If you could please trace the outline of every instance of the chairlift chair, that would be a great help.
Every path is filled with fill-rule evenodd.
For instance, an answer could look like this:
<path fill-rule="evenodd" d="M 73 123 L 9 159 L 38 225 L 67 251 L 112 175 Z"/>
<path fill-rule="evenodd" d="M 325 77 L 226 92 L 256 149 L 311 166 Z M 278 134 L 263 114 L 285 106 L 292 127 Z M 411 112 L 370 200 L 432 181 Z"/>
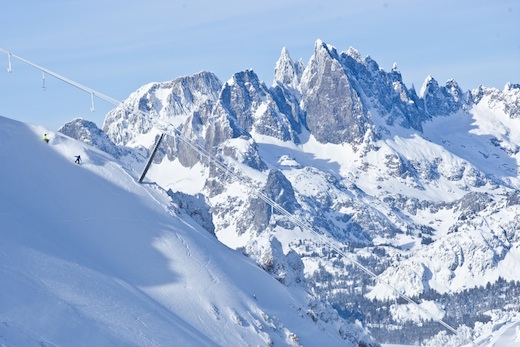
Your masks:
<path fill-rule="evenodd" d="M 95 93 L 91 92 L 91 112 L 95 112 L 94 101 L 94 94 Z"/>
<path fill-rule="evenodd" d="M 8 52 L 8 66 L 7 70 L 10 74 L 12 71 L 12 66 L 11 57 L 11 53 Z"/>

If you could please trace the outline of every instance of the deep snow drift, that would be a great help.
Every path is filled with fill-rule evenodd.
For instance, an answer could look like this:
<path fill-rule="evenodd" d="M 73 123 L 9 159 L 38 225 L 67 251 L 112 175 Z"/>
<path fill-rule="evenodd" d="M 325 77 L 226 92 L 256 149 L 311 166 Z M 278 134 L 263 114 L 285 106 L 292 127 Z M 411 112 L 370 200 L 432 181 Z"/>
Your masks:
<path fill-rule="evenodd" d="M 165 192 L 151 184 L 140 185 L 109 155 L 80 142 L 38 126 L 27 125 L 0 116 L 0 203 L 0 346 L 90 346 L 113 345 L 123 346 L 284 345 L 328 346 L 353 344 L 363 332 L 355 326 L 338 326 L 337 320 L 329 324 L 319 320 L 315 323 L 307 313 L 307 295 L 301 287 L 285 287 L 243 255 L 222 245 L 215 237 L 186 219 L 176 217 L 175 209 Z M 83 165 L 74 164 L 74 155 L 82 155 Z M 40 137 L 46 132 L 52 138 L 47 145 Z M 342 330 L 347 339 L 342 339 L 337 332 Z"/>

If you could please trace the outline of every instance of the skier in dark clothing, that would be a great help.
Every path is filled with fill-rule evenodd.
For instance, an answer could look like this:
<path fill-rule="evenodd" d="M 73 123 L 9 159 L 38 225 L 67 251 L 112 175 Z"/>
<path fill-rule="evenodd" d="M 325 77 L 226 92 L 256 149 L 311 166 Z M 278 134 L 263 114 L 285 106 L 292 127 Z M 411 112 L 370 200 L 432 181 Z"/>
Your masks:
<path fill-rule="evenodd" d="M 48 139 L 47 134 L 44 134 L 43 139 L 46 143 L 49 143 L 49 137 Z"/>
<path fill-rule="evenodd" d="M 77 159 L 75 161 L 75 163 L 80 164 L 81 163 L 81 159 L 80 155 L 74 157 Z"/>

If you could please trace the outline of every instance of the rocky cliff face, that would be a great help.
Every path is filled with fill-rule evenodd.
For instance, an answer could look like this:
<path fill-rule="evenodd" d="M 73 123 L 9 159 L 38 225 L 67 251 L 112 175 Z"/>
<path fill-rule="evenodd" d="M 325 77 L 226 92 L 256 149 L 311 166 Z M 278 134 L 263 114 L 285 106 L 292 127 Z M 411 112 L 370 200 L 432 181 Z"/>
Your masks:
<path fill-rule="evenodd" d="M 78 118 L 62 126 L 58 131 L 68 136 L 84 142 L 116 157 L 119 157 L 127 153 L 123 148 L 116 145 L 111 141 L 107 135 L 92 122 L 79 118 Z"/>
<path fill-rule="evenodd" d="M 365 265 L 407 295 L 422 296 L 437 293 L 456 297 L 465 290 L 501 280 L 519 281 L 517 272 L 513 271 L 520 248 L 519 162 L 520 130 L 520 87 L 510 83 L 502 90 L 481 87 L 464 93 L 453 79 L 442 86 L 431 76 L 427 77 L 419 94 L 405 86 L 396 64 L 387 73 L 370 57 L 363 58 L 352 48 L 343 53 L 318 40 L 308 64 L 293 62 L 287 50 L 283 49 L 275 68 L 274 84 L 269 88 L 250 70 L 238 72 L 223 84 L 209 72 L 144 86 L 107 115 L 103 129 L 113 143 L 105 149 L 126 162 L 127 152 L 117 152 L 118 146 L 149 149 L 160 132 L 170 133 L 150 173 L 150 178 L 167 189 L 196 196 L 206 212 L 196 214 L 222 242 L 249 255 L 276 278 L 287 285 L 305 285 L 320 300 L 331 302 L 346 319 L 369 321 L 362 308 L 352 309 L 353 300 L 394 298 L 396 294 L 364 275 L 320 240 L 304 231 L 258 196 L 259 192 Z M 225 163 L 226 168 L 216 166 L 185 141 L 192 143 Z M 64 126 L 70 136 L 83 137 L 80 124 Z M 103 134 L 84 123 L 83 127 L 102 138 Z M 446 316 L 456 325 L 466 323 L 458 318 Z M 402 324 L 397 314 L 387 324 Z M 196 179 L 202 183 L 188 186 L 181 183 Z M 142 165 L 143 159 L 132 162 L 137 169 Z"/>
<path fill-rule="evenodd" d="M 358 93 L 354 88 L 350 77 L 344 69 L 337 51 L 330 46 L 318 41 L 315 47 L 315 52 L 303 74 L 301 83 L 302 99 L 302 105 L 306 112 L 306 126 L 319 142 L 336 144 L 343 143 L 360 144 L 372 122 L 362 102 Z"/>

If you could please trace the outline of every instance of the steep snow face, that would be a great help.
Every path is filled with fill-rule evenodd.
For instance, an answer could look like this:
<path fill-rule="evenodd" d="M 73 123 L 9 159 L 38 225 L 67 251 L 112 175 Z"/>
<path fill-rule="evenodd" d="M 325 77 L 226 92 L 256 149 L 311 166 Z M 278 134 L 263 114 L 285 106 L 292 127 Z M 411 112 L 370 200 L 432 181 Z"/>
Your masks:
<path fill-rule="evenodd" d="M 483 136 L 488 136 L 491 143 L 500 150 L 504 151 L 512 157 L 518 160 L 520 137 L 519 121 L 520 117 L 520 86 L 508 84 L 501 92 L 495 89 L 480 90 L 474 91 L 474 95 L 480 95 L 472 109 L 475 117 L 475 128 L 472 133 Z"/>
<path fill-rule="evenodd" d="M 466 177 L 466 183 L 458 194 L 460 200 L 454 200 L 452 212 L 442 218 L 452 220 L 449 225 L 442 227 L 443 222 L 429 222 L 437 231 L 437 241 L 425 247 L 415 254 L 413 258 L 387 270 L 384 275 L 387 280 L 399 284 L 400 288 L 410 294 L 417 295 L 432 288 L 439 292 L 460 291 L 494 282 L 499 278 L 515 281 L 519 279 L 510 266 L 517 258 L 520 236 L 519 206 L 515 198 L 520 187 L 519 174 L 520 163 L 518 153 L 520 123 L 516 117 L 513 105 L 519 100 L 520 93 L 517 89 L 506 86 L 503 93 L 493 89 L 480 89 L 473 92 L 475 103 L 465 112 L 458 112 L 447 117 L 436 118 L 424 125 L 424 136 L 433 142 L 441 145 L 459 158 L 459 164 L 451 163 L 446 158 L 438 160 L 452 173 L 445 177 L 461 182 L 456 177 Z M 382 297 L 391 295 L 386 288 L 378 284 L 372 294 L 377 293 Z M 407 278 L 416 277 L 418 273 L 422 273 L 422 280 L 415 285 L 409 285 Z M 514 187 L 513 191 L 502 190 L 498 187 Z M 429 269 L 426 274 L 418 269 Z M 439 157 L 430 154 L 430 158 Z M 474 193 L 480 191 L 485 193 Z"/>
<path fill-rule="evenodd" d="M 175 205 L 165 191 L 154 185 L 141 185 L 110 156 L 86 144 L 38 126 L 31 126 L 0 117 L 0 160 L 4 168 L 0 173 L 1 196 L 0 263 L 0 340 L 2 344 L 20 346 L 63 345 L 88 346 L 101 345 L 148 346 L 168 346 L 173 342 L 182 346 L 317 345 L 345 345 L 345 340 L 336 331 L 344 331 L 355 341 L 371 341 L 360 328 L 339 321 L 314 320 L 308 315 L 307 294 L 302 286 L 285 287 L 240 253 L 227 248 Z M 74 155 L 81 155 L 84 162 L 80 165 L 74 163 Z M 44 132 L 50 135 L 49 145 L 40 139 Z"/>

